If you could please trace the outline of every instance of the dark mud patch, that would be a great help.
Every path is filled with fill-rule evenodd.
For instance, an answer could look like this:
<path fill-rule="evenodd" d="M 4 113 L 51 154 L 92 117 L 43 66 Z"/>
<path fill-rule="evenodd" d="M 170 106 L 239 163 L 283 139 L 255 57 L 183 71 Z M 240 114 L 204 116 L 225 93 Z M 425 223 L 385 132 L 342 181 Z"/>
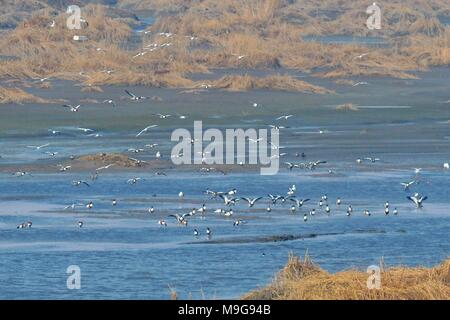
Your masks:
<path fill-rule="evenodd" d="M 261 236 L 249 237 L 241 237 L 225 238 L 213 240 L 208 240 L 196 242 L 189 242 L 185 244 L 240 244 L 261 243 L 265 243 L 280 242 L 300 240 L 309 239 L 327 236 L 335 236 L 353 234 L 383 234 L 387 232 L 385 230 L 369 229 L 366 230 L 359 229 L 349 232 L 340 232 L 318 233 L 301 234 L 295 235 L 290 234 L 286 235 Z"/>

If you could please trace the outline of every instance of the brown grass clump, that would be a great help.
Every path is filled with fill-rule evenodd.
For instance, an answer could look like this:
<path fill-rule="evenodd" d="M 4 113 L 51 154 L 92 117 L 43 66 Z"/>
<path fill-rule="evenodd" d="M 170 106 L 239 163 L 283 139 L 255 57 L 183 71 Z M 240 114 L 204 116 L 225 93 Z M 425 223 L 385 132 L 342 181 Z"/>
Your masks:
<path fill-rule="evenodd" d="M 96 92 L 100 93 L 104 91 L 103 90 L 101 87 L 97 86 L 87 85 L 89 86 L 84 86 L 81 90 L 81 92 Z"/>
<path fill-rule="evenodd" d="M 138 165 L 136 161 L 131 159 L 127 156 L 123 154 L 117 154 L 101 153 L 99 154 L 82 156 L 76 159 L 76 161 L 86 162 L 104 165 L 114 164 L 115 166 L 122 167 L 137 167 Z"/>
<path fill-rule="evenodd" d="M 433 300 L 437 299 L 450 300 L 450 258 L 441 264 L 432 268 L 418 268 L 397 267 L 386 269 L 381 264 L 381 288 L 369 290 L 367 286 L 368 273 L 356 270 L 350 270 L 331 274 L 323 270 L 312 262 L 307 256 L 302 260 L 290 254 L 287 265 L 277 275 L 272 284 L 264 288 L 251 292 L 243 297 L 243 299 L 270 299 L 293 300 L 385 300 Z"/>
<path fill-rule="evenodd" d="M 347 103 L 345 104 L 337 105 L 336 110 L 341 111 L 359 111 L 360 109 L 355 105 L 351 103 Z"/>
<path fill-rule="evenodd" d="M 211 83 L 211 87 L 219 89 L 224 89 L 230 91 L 245 91 L 253 89 L 270 89 L 284 91 L 289 91 L 309 93 L 320 93 L 318 94 L 332 93 L 333 92 L 322 87 L 313 85 L 286 75 L 275 75 L 262 78 L 253 77 L 248 75 L 233 75 L 229 76 L 225 76 Z"/>
<path fill-rule="evenodd" d="M 26 103 L 48 103 L 49 101 L 39 97 L 30 94 L 19 88 L 6 88 L 0 87 L 0 104 L 8 104 L 13 103 L 17 104 Z"/>

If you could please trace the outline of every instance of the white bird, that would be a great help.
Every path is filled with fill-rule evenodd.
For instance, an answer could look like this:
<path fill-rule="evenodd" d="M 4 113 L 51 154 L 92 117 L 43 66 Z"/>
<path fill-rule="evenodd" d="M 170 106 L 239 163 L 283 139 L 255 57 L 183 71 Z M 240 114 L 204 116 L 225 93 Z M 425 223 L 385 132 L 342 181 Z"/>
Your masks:
<path fill-rule="evenodd" d="M 100 171 L 108 169 L 116 164 L 113 163 L 111 164 L 109 164 L 98 168 L 94 171 Z"/>
<path fill-rule="evenodd" d="M 82 131 L 85 133 L 92 133 L 95 131 L 92 129 L 79 127 L 78 129 L 77 127 L 77 130 Z"/>
<path fill-rule="evenodd" d="M 72 185 L 75 186 L 79 186 L 83 184 L 89 187 L 90 185 L 85 181 L 81 180 L 75 181 L 76 180 L 72 181 Z"/>
<path fill-rule="evenodd" d="M 22 171 L 17 171 L 19 172 L 15 172 L 13 175 L 17 177 L 22 177 L 26 175 L 32 176 L 30 172 Z"/>
<path fill-rule="evenodd" d="M 443 167 L 445 167 L 443 168 L 449 170 L 450 168 L 450 164 L 448 163 L 444 163 Z"/>
<path fill-rule="evenodd" d="M 78 227 L 81 228 L 82 228 L 84 224 L 83 221 L 78 221 Z"/>
<path fill-rule="evenodd" d="M 262 197 L 254 198 L 255 199 L 245 198 L 244 197 L 242 198 L 241 199 L 247 202 L 249 207 L 251 208 L 252 207 L 256 204 L 255 203 L 261 199 L 262 199 Z"/>
<path fill-rule="evenodd" d="M 291 117 L 293 117 L 293 115 L 283 115 L 275 119 L 277 120 L 281 120 L 282 119 L 287 120 Z"/>
<path fill-rule="evenodd" d="M 403 183 L 400 184 L 404 187 L 405 192 L 406 191 L 409 190 L 409 189 L 412 185 L 416 183 L 416 181 L 414 180 L 409 182 Z"/>
<path fill-rule="evenodd" d="M 353 58 L 353 60 L 357 59 L 361 59 L 366 56 L 370 54 L 368 53 L 364 53 L 359 55 L 358 55 Z"/>
<path fill-rule="evenodd" d="M 166 118 L 170 117 L 172 116 L 169 114 L 162 114 L 159 113 L 155 115 L 157 116 L 161 119 L 168 119 Z"/>
<path fill-rule="evenodd" d="M 425 197 L 421 196 L 417 193 L 416 193 L 412 196 L 408 196 L 407 198 L 415 204 L 417 208 L 422 208 L 423 206 L 423 202 L 429 198 L 426 195 Z"/>
<path fill-rule="evenodd" d="M 165 220 L 159 220 L 158 223 L 161 227 L 162 226 L 167 227 L 167 224 Z"/>
<path fill-rule="evenodd" d="M 108 104 L 113 105 L 111 106 L 116 107 L 116 103 L 112 100 L 110 99 L 106 99 L 108 100 L 104 100 L 103 103 L 106 104 L 104 103 Z"/>
<path fill-rule="evenodd" d="M 32 148 L 38 150 L 39 150 L 46 147 L 50 145 L 50 143 L 48 143 L 43 145 L 37 146 L 27 146 L 27 148 Z"/>
<path fill-rule="evenodd" d="M 81 106 L 81 105 L 74 106 L 66 104 L 62 106 L 68 108 L 69 108 L 71 112 L 78 112 Z"/>
<path fill-rule="evenodd" d="M 415 175 L 416 174 L 420 174 L 422 170 L 422 168 L 414 168 Z"/>
<path fill-rule="evenodd" d="M 367 85 L 370 83 L 366 82 L 358 82 L 354 84 L 353 83 L 353 87 L 355 87 L 363 85 Z"/>
<path fill-rule="evenodd" d="M 127 90 L 124 91 L 129 95 L 131 100 L 133 101 L 137 101 L 141 100 L 148 99 L 148 97 L 142 96 L 138 96 L 131 92 Z"/>
<path fill-rule="evenodd" d="M 159 125 L 150 125 L 148 126 L 139 132 L 136 136 L 137 137 L 141 136 L 144 133 L 148 132 L 148 130 L 149 130 L 158 126 Z"/>
<path fill-rule="evenodd" d="M 59 169 L 60 167 L 59 171 L 61 172 L 65 172 L 67 171 L 72 167 L 70 166 L 65 166 L 61 164 L 58 164 Z"/>
<path fill-rule="evenodd" d="M 127 180 L 127 183 L 131 185 L 133 185 L 137 183 L 137 182 L 141 180 L 141 178 L 137 177 L 135 178 L 131 178 Z"/>

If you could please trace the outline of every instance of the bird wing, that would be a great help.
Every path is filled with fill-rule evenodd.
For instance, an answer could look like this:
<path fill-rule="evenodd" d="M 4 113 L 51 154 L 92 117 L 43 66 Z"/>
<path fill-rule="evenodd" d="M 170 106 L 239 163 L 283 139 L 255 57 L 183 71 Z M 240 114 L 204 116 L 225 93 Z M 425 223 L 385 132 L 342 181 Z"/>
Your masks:
<path fill-rule="evenodd" d="M 137 96 L 135 95 L 129 91 L 127 90 L 124 91 L 131 97 L 134 98 Z"/>

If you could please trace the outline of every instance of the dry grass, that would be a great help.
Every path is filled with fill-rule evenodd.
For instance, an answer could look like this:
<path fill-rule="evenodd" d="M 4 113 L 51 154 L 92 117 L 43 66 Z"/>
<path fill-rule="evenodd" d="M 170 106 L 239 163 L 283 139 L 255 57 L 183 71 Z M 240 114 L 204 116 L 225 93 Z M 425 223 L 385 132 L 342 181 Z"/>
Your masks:
<path fill-rule="evenodd" d="M 49 101 L 33 95 L 28 93 L 23 90 L 19 88 L 8 88 L 0 87 L 0 104 L 7 104 L 36 103 L 49 103 Z"/>
<path fill-rule="evenodd" d="M 288 91 L 310 93 L 319 93 L 317 94 L 333 93 L 331 91 L 319 86 L 315 86 L 287 75 L 275 75 L 262 78 L 257 78 L 247 75 L 234 75 L 232 76 L 225 76 L 216 81 L 212 81 L 210 85 L 214 88 L 223 89 L 230 91 L 246 91 L 254 89 L 272 89 L 282 91 Z"/>
<path fill-rule="evenodd" d="M 334 299 L 345 300 L 432 300 L 437 299 L 450 300 L 450 259 L 432 268 L 424 268 L 420 267 L 414 268 L 402 267 L 386 268 L 381 263 L 381 288 L 370 290 L 366 287 L 369 274 L 356 270 L 350 270 L 331 274 L 323 270 L 312 262 L 307 255 L 303 260 L 290 254 L 287 265 L 277 275 L 272 284 L 268 286 L 245 295 L 242 299 L 265 299 L 310 300 Z"/>
<path fill-rule="evenodd" d="M 439 15 L 450 16 L 450 3 L 446 0 L 412 0 L 406 6 L 403 0 L 395 0 L 383 4 L 384 17 L 382 30 L 372 32 L 365 26 L 367 2 L 362 0 L 349 1 L 325 0 L 318 6 L 314 1 L 262 0 L 234 0 L 226 1 L 204 0 L 119 0 L 119 6 L 142 9 L 153 9 L 160 13 L 171 13 L 159 16 L 148 35 L 143 35 L 141 48 L 131 45 L 132 31 L 124 19 L 112 18 L 106 6 L 88 5 L 82 8 L 83 16 L 90 24 L 80 31 L 72 31 L 65 28 L 66 14 L 53 15 L 48 5 L 0 39 L 0 54 L 14 56 L 17 60 L 0 62 L 0 78 L 32 78 L 48 76 L 74 80 L 93 86 L 121 84 L 192 89 L 198 84 L 191 81 L 189 75 L 193 73 L 208 73 L 210 69 L 217 68 L 273 70 L 273 76 L 265 78 L 251 78 L 247 76 L 229 76 L 215 82 L 215 87 L 233 91 L 263 88 L 324 93 L 328 90 L 277 75 L 279 67 L 309 72 L 318 77 L 342 79 L 361 76 L 415 79 L 414 71 L 422 71 L 436 65 L 448 65 L 450 61 L 450 27 L 445 28 L 437 19 Z M 339 35 L 343 34 L 357 36 L 382 36 L 391 43 L 391 47 L 370 48 L 356 44 L 328 44 L 304 41 L 302 37 L 306 35 Z M 84 42 L 73 42 L 72 37 L 76 34 L 86 35 L 90 40 Z M 354 58 L 367 52 L 371 53 L 362 59 Z M 57 23 L 53 29 L 48 26 L 53 19 Z M 161 31 L 171 33 L 171 37 L 160 35 Z M 115 70 L 106 74 L 104 70 Z M 144 47 L 151 44 L 155 47 Z"/>

